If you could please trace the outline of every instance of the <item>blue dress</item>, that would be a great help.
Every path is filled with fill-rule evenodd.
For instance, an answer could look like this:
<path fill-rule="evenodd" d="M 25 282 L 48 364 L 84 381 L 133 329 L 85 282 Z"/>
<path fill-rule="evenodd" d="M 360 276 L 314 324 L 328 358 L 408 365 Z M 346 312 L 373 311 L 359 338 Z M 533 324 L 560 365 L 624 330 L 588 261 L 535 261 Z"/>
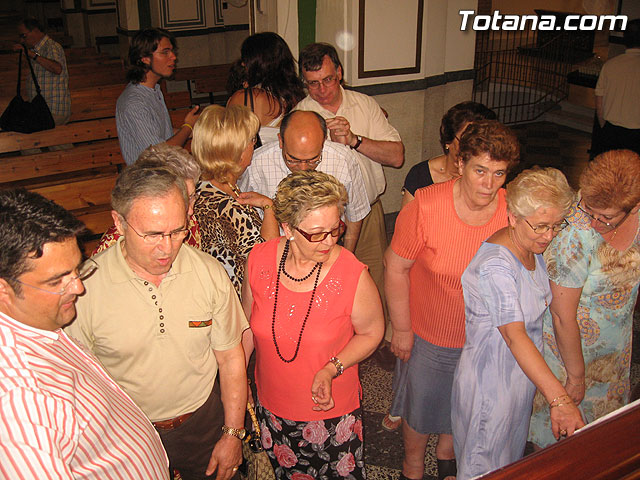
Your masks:
<path fill-rule="evenodd" d="M 535 386 L 523 372 L 497 328 L 514 322 L 524 322 L 527 334 L 538 350 L 542 351 L 542 318 L 552 298 L 542 255 L 535 255 L 536 269 L 530 272 L 505 246 L 484 242 L 462 276 L 466 321 L 466 340 L 455 374 L 452 395 L 452 423 L 455 452 L 458 464 L 458 480 L 481 475 L 522 458 L 526 442 Z"/>
<path fill-rule="evenodd" d="M 589 423 L 625 405 L 629 400 L 633 313 L 638 293 L 640 278 L 640 227 L 632 244 L 624 251 L 619 251 L 608 245 L 598 233 L 591 228 L 591 220 L 573 205 L 567 220 L 570 225 L 557 235 L 544 254 L 547 261 L 550 279 L 561 286 L 581 289 L 576 319 L 579 325 L 585 366 L 585 396 L 579 407 L 583 413 L 585 422 Z M 555 439 L 551 433 L 549 410 L 545 400 L 539 393 L 535 398 L 529 436 L 530 441 L 542 447 L 555 443 Z M 564 383 L 566 379 L 566 372 L 555 340 L 551 315 L 547 315 L 543 321 L 544 359 L 556 377 Z"/>

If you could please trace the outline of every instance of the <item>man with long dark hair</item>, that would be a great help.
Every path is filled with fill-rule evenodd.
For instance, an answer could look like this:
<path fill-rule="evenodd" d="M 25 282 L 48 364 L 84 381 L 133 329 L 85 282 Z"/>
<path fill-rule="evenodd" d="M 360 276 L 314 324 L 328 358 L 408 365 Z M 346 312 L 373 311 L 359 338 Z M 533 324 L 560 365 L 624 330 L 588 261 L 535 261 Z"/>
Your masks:
<path fill-rule="evenodd" d="M 177 44 L 174 36 L 166 30 L 159 28 L 150 28 L 140 32 L 134 37 L 128 53 L 129 69 L 127 73 L 128 85 L 118 99 L 116 107 L 116 121 L 120 146 L 125 161 L 128 165 L 132 164 L 143 150 L 152 145 L 165 142 L 171 145 L 184 146 L 191 134 L 193 125 L 197 119 L 198 106 L 194 107 L 186 116 L 181 127 L 175 133 L 170 118 L 159 83 L 163 79 L 171 77 L 177 65 Z"/>

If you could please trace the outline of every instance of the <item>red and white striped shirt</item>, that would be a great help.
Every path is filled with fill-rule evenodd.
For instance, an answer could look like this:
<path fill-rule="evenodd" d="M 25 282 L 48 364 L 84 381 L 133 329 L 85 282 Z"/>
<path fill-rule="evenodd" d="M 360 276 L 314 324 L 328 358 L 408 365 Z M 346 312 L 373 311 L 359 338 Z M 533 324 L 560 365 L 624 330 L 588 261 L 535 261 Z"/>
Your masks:
<path fill-rule="evenodd" d="M 149 421 L 131 399 L 109 376 L 94 357 L 76 344 L 62 331 L 46 331 L 30 327 L 0 313 L 0 478 L 15 479 L 75 479 L 152 480 L 169 478 L 167 457 L 157 433 Z"/>

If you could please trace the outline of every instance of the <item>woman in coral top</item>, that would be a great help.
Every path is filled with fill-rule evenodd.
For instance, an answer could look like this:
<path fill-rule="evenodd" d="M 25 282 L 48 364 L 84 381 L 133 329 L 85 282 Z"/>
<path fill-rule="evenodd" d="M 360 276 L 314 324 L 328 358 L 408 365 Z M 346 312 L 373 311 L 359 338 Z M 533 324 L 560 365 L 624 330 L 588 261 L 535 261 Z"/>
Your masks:
<path fill-rule="evenodd" d="M 405 451 L 401 479 L 417 479 L 423 477 L 425 452 L 430 433 L 440 434 L 436 450 L 439 479 L 454 478 L 456 473 L 451 425 L 451 392 L 454 372 L 465 338 L 461 275 L 483 241 L 498 230 L 507 225 L 505 194 L 502 188 L 508 171 L 519 159 L 519 146 L 516 136 L 496 120 L 481 120 L 470 124 L 459 140 L 459 178 L 416 190 L 415 199 L 404 207 L 397 218 L 393 239 L 385 255 L 385 288 L 393 331 L 391 349 L 398 358 L 394 380 L 394 397 L 392 410 L 403 418 L 402 430 Z"/>
<path fill-rule="evenodd" d="M 286 235 L 255 246 L 249 256 L 243 290 L 243 304 L 251 329 L 244 332 L 243 343 L 247 360 L 255 346 L 256 356 L 255 376 L 257 391 L 256 413 L 261 425 L 262 443 L 272 463 L 277 478 L 289 479 L 342 478 L 365 479 L 358 363 L 371 354 L 382 339 L 384 323 L 380 298 L 365 265 L 336 243 L 346 228 L 341 219 L 347 199 L 346 188 L 330 175 L 314 171 L 301 171 L 290 174 L 280 184 L 273 203 L 276 215 Z"/>

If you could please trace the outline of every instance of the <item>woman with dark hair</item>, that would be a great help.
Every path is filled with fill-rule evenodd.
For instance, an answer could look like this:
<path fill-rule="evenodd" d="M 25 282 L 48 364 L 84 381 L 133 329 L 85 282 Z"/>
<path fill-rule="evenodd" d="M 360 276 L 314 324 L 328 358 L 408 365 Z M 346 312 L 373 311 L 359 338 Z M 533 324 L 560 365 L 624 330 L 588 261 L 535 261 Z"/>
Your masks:
<path fill-rule="evenodd" d="M 482 104 L 471 101 L 465 101 L 450 108 L 442 118 L 440 129 L 440 141 L 444 154 L 419 163 L 413 166 L 407 174 L 402 190 L 403 197 L 402 206 L 414 199 L 415 192 L 418 188 L 422 188 L 435 183 L 440 183 L 455 178 L 459 175 L 457 161 L 459 142 L 462 133 L 471 122 L 485 119 L 494 120 L 498 117 L 493 111 Z"/>
<path fill-rule="evenodd" d="M 629 400 L 633 313 L 640 281 L 640 156 L 629 150 L 612 150 L 599 155 L 584 168 L 579 181 L 579 200 L 573 204 L 567 219 L 568 227 L 558 234 L 545 253 L 545 257 L 553 295 L 549 313 L 544 317 L 543 336 L 545 342 L 544 357 L 555 376 L 564 383 L 567 392 L 580 407 L 588 423 L 625 405 Z M 544 398 L 538 393 L 535 398 L 528 439 L 540 448 L 556 442 L 550 431 L 550 415 Z"/>
<path fill-rule="evenodd" d="M 482 120 L 470 124 L 461 136 L 458 158 L 459 178 L 417 190 L 415 200 L 406 205 L 398 216 L 392 241 L 385 254 L 385 290 L 393 332 L 390 349 L 398 357 L 395 373 L 396 378 L 392 411 L 402 417 L 404 456 L 401 479 L 423 478 L 425 453 L 430 434 L 439 434 L 436 452 L 439 479 L 451 479 L 456 473 L 451 424 L 451 393 L 454 371 L 465 339 L 464 320 L 464 305 L 460 280 L 462 273 L 484 240 L 507 224 L 505 193 L 502 187 L 509 169 L 519 160 L 519 145 L 516 137 L 508 128 L 494 120 Z"/>
<path fill-rule="evenodd" d="M 262 143 L 277 140 L 277 129 L 283 116 L 292 110 L 301 99 L 305 96 L 302 82 L 297 75 L 294 58 L 286 42 L 277 34 L 273 32 L 263 32 L 252 35 L 245 40 L 241 47 L 241 57 L 232 69 L 227 88 L 229 92 L 234 92 L 226 105 L 246 105 L 259 117 L 261 127 L 260 136 Z"/>

